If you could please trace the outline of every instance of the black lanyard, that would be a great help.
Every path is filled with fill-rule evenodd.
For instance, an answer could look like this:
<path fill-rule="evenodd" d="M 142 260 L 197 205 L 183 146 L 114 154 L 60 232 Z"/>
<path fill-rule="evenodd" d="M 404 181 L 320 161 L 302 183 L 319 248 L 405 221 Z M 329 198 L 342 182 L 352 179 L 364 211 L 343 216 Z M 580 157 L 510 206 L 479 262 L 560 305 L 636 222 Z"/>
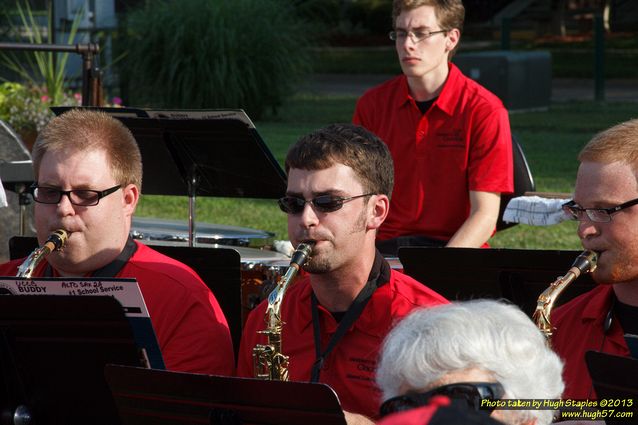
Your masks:
<path fill-rule="evenodd" d="M 133 240 L 129 237 L 124 248 L 120 254 L 110 263 L 97 270 L 93 271 L 90 275 L 90 277 L 115 277 L 124 267 L 129 260 L 137 250 L 137 246 Z M 44 273 L 44 277 L 53 277 L 53 271 L 51 265 L 48 263 Z"/>
<path fill-rule="evenodd" d="M 348 309 L 339 324 L 336 331 L 331 338 L 322 353 L 321 348 L 321 332 L 317 298 L 313 292 L 311 295 L 311 305 L 313 325 L 316 359 L 313 365 L 312 369 L 310 382 L 318 382 L 321 369 L 326 358 L 345 334 L 360 316 L 368 302 L 377 288 L 388 281 L 390 276 L 390 269 L 388 264 L 383 258 L 379 252 L 377 251 L 369 279 Z"/>

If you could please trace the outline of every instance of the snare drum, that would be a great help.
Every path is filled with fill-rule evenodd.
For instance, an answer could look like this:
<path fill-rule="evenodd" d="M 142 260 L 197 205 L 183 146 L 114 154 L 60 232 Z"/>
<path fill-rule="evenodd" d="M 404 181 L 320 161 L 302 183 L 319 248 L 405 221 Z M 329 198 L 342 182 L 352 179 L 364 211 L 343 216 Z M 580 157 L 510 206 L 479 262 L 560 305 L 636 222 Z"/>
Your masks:
<path fill-rule="evenodd" d="M 273 234 L 256 230 L 231 226 L 201 224 L 196 233 L 196 248 L 230 248 L 238 252 L 240 256 L 241 286 L 241 324 L 242 328 L 250 311 L 266 298 L 273 286 L 289 266 L 290 258 L 279 252 L 244 246 L 249 240 L 252 245 L 259 243 L 264 244 L 272 238 Z M 150 246 L 177 246 L 186 247 L 188 243 L 188 232 L 186 223 L 174 220 L 165 220 L 142 218 L 134 218 L 131 235 L 135 239 Z M 225 245 L 215 241 L 226 241 L 231 243 Z"/>
<path fill-rule="evenodd" d="M 253 247 L 258 248 L 272 243 L 274 233 L 255 229 L 211 223 L 197 222 L 195 226 L 194 245 L 203 246 L 217 244 L 235 246 Z M 163 219 L 134 217 L 132 221 L 131 237 L 144 243 L 152 243 L 156 241 L 174 242 L 176 246 L 186 246 L 189 238 L 188 223 L 184 221 Z"/>

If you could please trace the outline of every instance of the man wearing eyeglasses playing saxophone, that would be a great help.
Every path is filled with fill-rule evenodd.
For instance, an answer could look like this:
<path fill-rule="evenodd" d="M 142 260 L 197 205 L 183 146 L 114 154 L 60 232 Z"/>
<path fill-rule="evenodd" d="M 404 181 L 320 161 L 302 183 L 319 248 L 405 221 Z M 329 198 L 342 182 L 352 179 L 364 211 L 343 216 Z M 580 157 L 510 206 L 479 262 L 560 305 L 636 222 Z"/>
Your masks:
<path fill-rule="evenodd" d="M 142 163 L 139 148 L 131 133 L 122 123 L 106 114 L 93 111 L 71 110 L 53 119 L 39 135 L 33 149 L 33 159 L 35 182 L 31 190 L 35 203 L 35 225 L 39 242 L 43 244 L 52 233 L 59 230 L 70 235 L 62 250 L 51 253 L 29 274 L 33 277 L 125 277 L 136 278 L 145 301 L 167 370 L 232 375 L 234 371 L 234 357 L 229 329 L 222 310 L 211 292 L 192 269 L 129 238 L 131 221 L 140 196 L 142 177 Z M 0 265 L 0 276 L 14 276 L 23 259 Z"/>
<path fill-rule="evenodd" d="M 596 399 L 585 360 L 585 352 L 590 350 L 623 356 L 638 357 L 638 252 L 638 134 L 638 120 L 634 119 L 617 125 L 598 134 L 583 148 L 578 157 L 580 164 L 577 175 L 573 200 L 563 207 L 578 223 L 578 235 L 584 248 L 598 253 L 597 267 L 591 274 L 599 286 L 556 309 L 553 315 L 554 332 L 551 344 L 565 361 L 565 376 L 566 389 L 563 398 L 580 399 Z"/>
<path fill-rule="evenodd" d="M 389 215 L 378 233 L 378 247 L 384 255 L 397 255 L 398 247 L 411 245 L 461 247 L 485 247 L 495 228 L 499 213 L 501 194 L 513 192 L 513 154 L 508 112 L 496 96 L 466 76 L 450 61 L 458 46 L 466 12 L 461 0 L 393 0 L 393 30 L 388 35 L 394 43 L 403 74 L 367 91 L 357 102 L 352 122 L 363 126 L 377 135 L 389 146 L 395 163 L 395 190 Z"/>
<path fill-rule="evenodd" d="M 349 424 L 370 423 L 368 419 L 378 416 L 380 396 L 374 380 L 378 352 L 383 339 L 394 322 L 418 306 L 432 306 L 448 302 L 443 297 L 407 276 L 392 269 L 375 247 L 375 234 L 388 213 L 389 201 L 393 185 L 392 158 L 384 143 L 364 128 L 348 124 L 334 124 L 303 137 L 289 150 L 285 164 L 288 180 L 286 196 L 279 200 L 280 208 L 287 214 L 289 237 L 294 246 L 304 242 L 314 245 L 310 257 L 302 268 L 308 273 L 291 285 L 283 301 L 280 318 L 283 323 L 282 352 L 289 357 L 289 379 L 293 381 L 312 381 L 329 384 L 338 395 Z M 266 343 L 266 338 L 257 332 L 265 329 L 264 317 L 267 305 L 266 301 L 252 311 L 243 330 L 238 365 L 238 376 L 253 377 L 253 346 Z"/>

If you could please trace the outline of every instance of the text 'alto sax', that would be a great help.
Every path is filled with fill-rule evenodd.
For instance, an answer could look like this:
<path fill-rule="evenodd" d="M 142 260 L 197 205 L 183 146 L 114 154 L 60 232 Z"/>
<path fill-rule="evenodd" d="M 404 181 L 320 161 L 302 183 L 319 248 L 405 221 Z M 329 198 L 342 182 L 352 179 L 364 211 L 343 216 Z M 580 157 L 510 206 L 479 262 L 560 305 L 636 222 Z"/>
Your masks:
<path fill-rule="evenodd" d="M 281 319 L 281 308 L 285 292 L 310 254 L 315 243 L 310 241 L 299 244 L 291 258 L 290 265 L 284 275 L 279 278 L 275 287 L 269 295 L 267 301 L 268 305 L 265 314 L 266 329 L 257 332 L 266 335 L 268 340 L 268 344 L 257 344 L 253 349 L 253 364 L 254 376 L 258 379 L 288 381 L 288 366 L 289 356 L 282 354 L 282 331 L 284 323 Z"/>
<path fill-rule="evenodd" d="M 42 246 L 36 248 L 18 268 L 17 277 L 31 278 L 33 273 L 41 261 L 49 254 L 54 251 L 58 251 L 63 248 L 67 241 L 69 234 L 65 229 L 58 229 L 53 231 Z"/>
<path fill-rule="evenodd" d="M 566 274 L 558 278 L 538 297 L 536 309 L 532 317 L 537 326 L 544 334 L 549 344 L 551 344 L 551 337 L 553 333 L 553 327 L 551 323 L 551 313 L 556 301 L 563 291 L 576 279 L 583 273 L 591 273 L 596 269 L 597 263 L 597 255 L 594 251 L 586 250 L 581 253 L 576 259 Z"/>

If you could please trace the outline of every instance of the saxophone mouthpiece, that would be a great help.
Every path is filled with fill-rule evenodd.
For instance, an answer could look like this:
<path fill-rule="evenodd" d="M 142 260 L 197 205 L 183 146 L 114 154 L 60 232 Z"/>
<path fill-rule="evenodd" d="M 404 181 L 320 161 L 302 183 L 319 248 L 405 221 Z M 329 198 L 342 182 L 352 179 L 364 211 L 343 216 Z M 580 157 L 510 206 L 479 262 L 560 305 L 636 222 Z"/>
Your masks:
<path fill-rule="evenodd" d="M 592 272 L 596 269 L 597 265 L 597 260 L 598 256 L 596 252 L 590 250 L 586 250 L 581 253 L 574 261 L 572 265 L 572 270 L 577 268 L 578 272 L 577 275 L 580 275 L 582 273 Z"/>
<path fill-rule="evenodd" d="M 50 234 L 46 241 L 44 245 L 48 245 L 51 251 L 58 251 L 62 249 L 66 243 L 71 233 L 63 229 L 57 229 Z"/>
<path fill-rule="evenodd" d="M 290 263 L 291 265 L 295 264 L 299 267 L 301 267 L 305 261 L 309 258 L 313 248 L 316 243 L 315 241 L 309 240 L 310 241 L 305 241 L 299 244 L 296 249 L 292 254 Z"/>

